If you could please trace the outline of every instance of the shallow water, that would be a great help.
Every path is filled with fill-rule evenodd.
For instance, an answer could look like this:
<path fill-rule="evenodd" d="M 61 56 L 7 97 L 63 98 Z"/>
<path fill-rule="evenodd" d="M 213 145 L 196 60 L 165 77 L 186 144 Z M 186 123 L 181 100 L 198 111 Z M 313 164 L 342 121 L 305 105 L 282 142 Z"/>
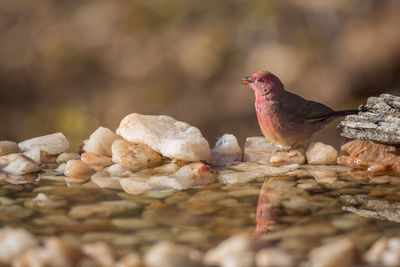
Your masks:
<path fill-rule="evenodd" d="M 265 247 L 278 247 L 290 253 L 300 262 L 306 259 L 310 250 L 325 243 L 347 236 L 353 240 L 358 250 L 363 253 L 381 236 L 400 236 L 400 177 L 382 175 L 374 176 L 366 172 L 353 170 L 342 166 L 317 166 L 305 165 L 282 176 L 270 177 L 268 173 L 255 178 L 250 176 L 248 183 L 225 184 L 217 183 L 204 187 L 180 191 L 156 192 L 139 195 L 131 195 L 117 189 L 101 189 L 91 182 L 80 184 L 66 184 L 64 176 L 57 176 L 52 172 L 41 174 L 40 181 L 34 176 L 3 178 L 0 182 L 0 225 L 25 228 L 36 236 L 58 236 L 69 243 L 78 246 L 84 243 L 96 241 L 104 241 L 111 245 L 117 256 L 122 256 L 133 250 L 143 252 L 159 240 L 169 240 L 205 251 L 236 233 L 247 232 L 261 238 Z M 220 172 L 237 173 L 245 178 L 257 166 L 253 164 L 248 166 L 242 164 L 240 168 L 231 167 Z"/>

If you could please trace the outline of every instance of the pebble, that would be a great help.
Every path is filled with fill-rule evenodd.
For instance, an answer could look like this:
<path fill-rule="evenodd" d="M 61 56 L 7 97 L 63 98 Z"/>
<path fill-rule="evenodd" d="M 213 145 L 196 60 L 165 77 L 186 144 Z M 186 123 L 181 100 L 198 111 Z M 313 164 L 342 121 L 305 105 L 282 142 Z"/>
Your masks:
<path fill-rule="evenodd" d="M 43 193 L 39 193 L 36 197 L 31 200 L 39 207 L 44 208 L 57 208 L 64 207 L 67 203 L 67 202 L 64 198 L 57 196 L 47 196 L 47 195 Z"/>
<path fill-rule="evenodd" d="M 0 141 L 0 157 L 3 156 L 13 153 L 15 153 L 19 152 L 19 148 L 16 142 L 8 141 Z"/>
<path fill-rule="evenodd" d="M 114 141 L 121 138 L 120 136 L 119 136 L 109 129 L 104 127 L 100 127 L 94 131 L 90 136 L 87 142 L 84 144 L 83 149 L 86 152 L 94 153 L 100 155 L 111 157 L 112 155 L 111 146 Z"/>
<path fill-rule="evenodd" d="M 120 164 L 114 164 L 107 168 L 106 169 L 105 171 L 112 177 L 128 177 L 134 174 L 133 173 L 131 170 L 130 170 L 124 167 Z"/>
<path fill-rule="evenodd" d="M 10 264 L 13 259 L 24 251 L 36 245 L 38 242 L 33 235 L 24 229 L 18 228 L 9 228 L 8 227 L 0 229 L 0 262 L 7 263 L 5 264 Z"/>
<path fill-rule="evenodd" d="M 91 181 L 101 188 L 118 189 L 122 189 L 118 178 L 114 177 L 110 177 L 110 176 L 108 173 L 104 172 L 97 172 L 91 176 Z"/>
<path fill-rule="evenodd" d="M 333 147 L 329 145 L 327 145 L 321 142 L 316 142 L 318 143 L 311 143 L 307 149 L 306 153 L 305 153 L 307 160 L 308 164 L 336 164 L 337 159 L 338 155 L 338 151 Z"/>
<path fill-rule="evenodd" d="M 242 151 L 235 136 L 231 134 L 224 134 L 216 143 L 215 147 L 211 150 L 212 160 L 212 162 L 219 166 L 226 166 L 231 164 L 232 162 L 237 161 L 241 161 L 242 159 Z"/>
<path fill-rule="evenodd" d="M 65 176 L 73 178 L 81 179 L 85 180 L 89 178 L 95 171 L 87 165 L 81 161 L 79 160 L 69 160 L 66 164 L 64 172 Z"/>
<path fill-rule="evenodd" d="M 175 244 L 169 241 L 160 241 L 154 245 L 145 253 L 144 260 L 146 266 L 151 267 L 157 267 L 161 266 L 166 267 L 174 267 L 201 266 L 202 254 L 198 251 L 189 247 Z"/>
<path fill-rule="evenodd" d="M 253 181 L 258 178 L 260 177 L 264 177 L 266 175 L 261 172 L 241 172 L 227 171 L 223 170 L 225 171 L 220 171 L 218 174 L 218 178 L 219 182 L 224 183 L 247 183 Z"/>
<path fill-rule="evenodd" d="M 230 266 L 241 266 L 239 265 L 229 265 L 234 264 L 243 257 L 246 262 L 250 261 L 248 260 L 250 254 L 251 258 L 250 264 L 254 259 L 254 254 L 255 241 L 253 237 L 249 234 L 239 234 L 231 237 L 225 240 L 220 243 L 214 248 L 208 250 L 204 256 L 204 263 L 209 265 Z M 253 264 L 249 265 L 242 265 L 245 266 L 253 266 Z"/>
<path fill-rule="evenodd" d="M 305 158 L 302 152 L 301 152 L 297 150 L 292 150 L 294 151 L 281 151 L 275 152 L 270 155 L 269 162 L 270 165 L 277 166 L 286 165 L 297 164 L 301 165 L 305 162 Z"/>
<path fill-rule="evenodd" d="M 55 134 L 51 134 L 43 136 L 37 137 L 23 141 L 18 144 L 21 150 L 26 151 L 36 148 L 42 151 L 46 152 L 51 155 L 57 155 L 61 153 L 66 151 L 69 147 L 69 143 L 66 137 L 61 133 L 53 133 Z"/>
<path fill-rule="evenodd" d="M 256 263 L 257 267 L 266 267 L 283 266 L 281 267 L 288 266 L 286 267 L 294 266 L 294 260 L 291 254 L 288 253 L 280 249 L 276 248 L 266 248 L 257 252 L 256 259 Z"/>
<path fill-rule="evenodd" d="M 98 154 L 87 152 L 86 152 L 81 155 L 81 161 L 86 164 L 90 166 L 97 166 L 108 167 L 114 164 L 113 163 L 113 162 L 111 158 L 112 157 L 104 156 Z"/>
<path fill-rule="evenodd" d="M 355 257 L 355 246 L 352 240 L 348 238 L 343 238 L 338 240 L 331 242 L 319 247 L 312 249 L 309 255 L 311 264 L 315 266 L 327 267 L 346 266 L 350 266 L 354 265 Z"/>
<path fill-rule="evenodd" d="M 0 169 L 5 172 L 9 174 L 18 175 L 22 175 L 30 173 L 39 171 L 40 169 L 38 165 L 33 161 L 32 160 L 21 153 L 13 153 L 0 157 Z"/>
<path fill-rule="evenodd" d="M 82 157 L 79 154 L 75 153 L 71 153 L 63 152 L 57 157 L 56 162 L 59 164 L 65 163 L 69 161 L 70 160 L 78 160 Z"/>
<path fill-rule="evenodd" d="M 282 149 L 282 147 L 277 146 L 264 137 L 247 137 L 244 147 L 244 161 L 277 166 L 295 164 L 301 164 L 305 163 L 304 150 L 302 147 L 296 150 L 292 150 Z"/>
<path fill-rule="evenodd" d="M 138 143 L 143 143 L 148 145 L 153 149 L 166 157 L 187 161 L 196 161 L 203 160 L 207 161 L 211 159 L 211 154 L 209 145 L 207 141 L 202 135 L 199 129 L 184 122 L 178 121 L 171 117 L 163 115 L 159 116 L 152 116 L 133 113 L 124 118 L 116 132 L 129 142 Z"/>
<path fill-rule="evenodd" d="M 132 143 L 122 139 L 118 139 L 113 142 L 112 147 L 112 161 L 126 168 L 128 168 L 134 171 L 137 171 L 144 168 L 151 168 L 161 163 L 162 159 L 160 154 L 152 149 L 148 145 L 144 144 Z"/>
<path fill-rule="evenodd" d="M 102 267 L 114 266 L 115 264 L 114 254 L 111 248 L 107 243 L 103 242 L 94 242 L 96 243 L 91 243 L 83 244 L 81 248 L 83 253 L 84 253 L 92 258 L 97 265 L 95 266 L 104 266 Z"/>
<path fill-rule="evenodd" d="M 130 252 L 118 261 L 115 266 L 118 267 L 143 267 L 144 265 L 141 258 L 140 254 L 135 252 Z"/>

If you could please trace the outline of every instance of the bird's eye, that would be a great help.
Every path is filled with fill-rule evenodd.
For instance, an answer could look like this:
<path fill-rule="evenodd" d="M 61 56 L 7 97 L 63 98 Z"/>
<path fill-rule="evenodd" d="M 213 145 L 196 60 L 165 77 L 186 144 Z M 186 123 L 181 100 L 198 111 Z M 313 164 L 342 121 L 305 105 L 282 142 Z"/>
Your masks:
<path fill-rule="evenodd" d="M 257 81 L 258 82 L 262 82 L 265 81 L 261 78 L 258 78 Z"/>

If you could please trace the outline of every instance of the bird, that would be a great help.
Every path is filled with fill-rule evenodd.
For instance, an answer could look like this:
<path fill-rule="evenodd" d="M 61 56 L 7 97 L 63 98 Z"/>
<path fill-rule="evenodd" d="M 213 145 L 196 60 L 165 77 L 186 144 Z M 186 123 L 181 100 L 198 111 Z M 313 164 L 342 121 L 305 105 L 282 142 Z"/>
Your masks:
<path fill-rule="evenodd" d="M 325 105 L 320 103 L 305 99 L 300 96 L 286 90 L 280 79 L 269 71 L 259 71 L 250 76 L 246 76 L 241 80 L 243 84 L 247 85 L 255 92 L 255 108 L 260 128 L 264 136 L 268 138 L 273 144 L 286 150 L 295 148 L 307 142 L 314 134 L 336 118 L 353 114 L 357 114 L 359 110 L 342 110 L 336 111 Z"/>

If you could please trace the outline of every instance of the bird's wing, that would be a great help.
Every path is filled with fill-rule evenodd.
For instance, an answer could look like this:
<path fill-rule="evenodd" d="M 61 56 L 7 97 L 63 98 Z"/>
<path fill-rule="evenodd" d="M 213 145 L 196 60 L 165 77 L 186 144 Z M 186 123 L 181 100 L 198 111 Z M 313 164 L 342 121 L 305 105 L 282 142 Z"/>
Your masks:
<path fill-rule="evenodd" d="M 284 98 L 281 102 L 281 108 L 285 110 L 285 113 L 290 115 L 294 121 L 308 123 L 312 123 L 325 120 L 330 118 L 336 113 L 332 109 L 320 103 L 312 101 L 307 100 L 295 94 L 289 92 L 285 92 Z"/>

